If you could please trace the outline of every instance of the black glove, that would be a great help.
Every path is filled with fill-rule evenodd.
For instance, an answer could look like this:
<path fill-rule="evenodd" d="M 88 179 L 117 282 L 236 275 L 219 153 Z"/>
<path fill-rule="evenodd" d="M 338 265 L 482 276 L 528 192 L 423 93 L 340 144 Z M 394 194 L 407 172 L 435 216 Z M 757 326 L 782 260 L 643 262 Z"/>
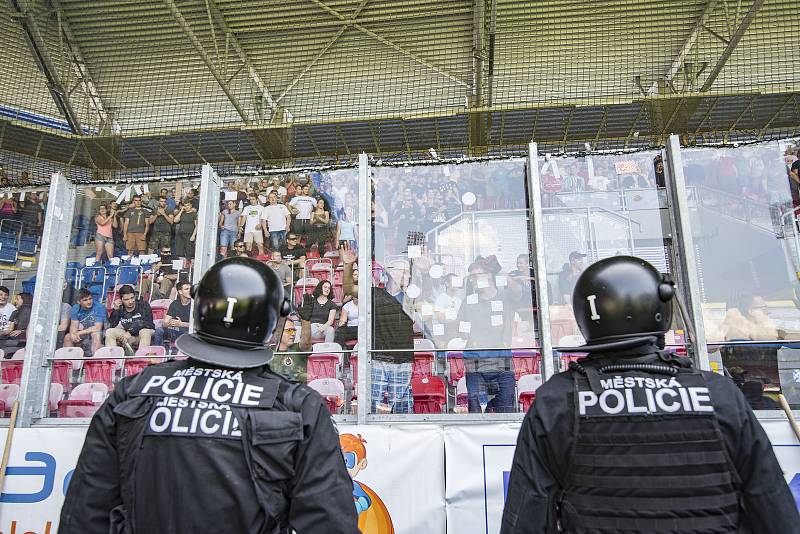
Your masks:
<path fill-rule="evenodd" d="M 314 304 L 314 298 L 312 294 L 304 294 L 302 304 L 297 312 L 301 319 L 305 321 L 309 321 L 313 312 Z"/>

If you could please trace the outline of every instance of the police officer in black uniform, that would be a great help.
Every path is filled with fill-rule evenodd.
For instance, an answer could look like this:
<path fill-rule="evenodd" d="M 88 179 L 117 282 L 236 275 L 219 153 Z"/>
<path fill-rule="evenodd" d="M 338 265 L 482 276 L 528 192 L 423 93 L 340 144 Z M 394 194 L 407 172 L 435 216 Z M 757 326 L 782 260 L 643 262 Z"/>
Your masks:
<path fill-rule="evenodd" d="M 257 533 L 262 534 L 311 533 L 358 534 L 357 519 L 352 497 L 352 482 L 346 470 L 334 425 L 322 398 L 307 386 L 286 380 L 268 369 L 272 351 L 266 347 L 280 317 L 290 312 L 280 279 L 268 266 L 248 258 L 231 258 L 213 265 L 194 291 L 194 334 L 181 335 L 176 345 L 189 359 L 150 366 L 135 376 L 124 378 L 93 417 L 61 511 L 60 534 L 154 533 Z"/>
<path fill-rule="evenodd" d="M 571 365 L 569 371 L 555 375 L 537 390 L 536 400 L 522 423 L 515 453 L 500 533 L 706 533 L 746 532 L 791 534 L 800 532 L 800 517 L 769 441 L 739 389 L 727 377 L 694 369 L 690 361 L 664 352 L 664 334 L 671 325 L 674 286 L 650 264 L 636 257 L 617 256 L 592 264 L 578 279 L 573 295 L 574 316 L 588 344 L 579 350 L 590 355 Z"/>

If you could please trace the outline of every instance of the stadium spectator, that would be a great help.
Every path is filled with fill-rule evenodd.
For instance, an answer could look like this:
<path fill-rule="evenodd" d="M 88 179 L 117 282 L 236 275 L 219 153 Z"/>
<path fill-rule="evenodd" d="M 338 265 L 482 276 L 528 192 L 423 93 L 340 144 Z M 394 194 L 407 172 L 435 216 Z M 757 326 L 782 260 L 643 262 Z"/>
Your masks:
<path fill-rule="evenodd" d="M 143 279 L 141 289 L 141 293 L 152 299 L 163 298 L 170 298 L 171 292 L 177 281 L 179 276 L 178 270 L 175 269 L 173 262 L 182 260 L 172 253 L 170 246 L 164 246 L 159 252 L 160 259 L 153 265 L 151 277 Z"/>
<path fill-rule="evenodd" d="M 186 193 L 186 198 L 192 205 L 195 211 L 199 210 L 199 188 L 189 188 Z"/>
<path fill-rule="evenodd" d="M 189 327 L 190 313 L 192 301 L 191 296 L 191 284 L 186 281 L 182 281 L 177 284 L 177 298 L 171 302 L 161 327 L 156 328 L 154 335 L 154 343 L 158 346 L 163 346 L 167 342 L 175 341 L 179 336 L 189 331 Z"/>
<path fill-rule="evenodd" d="M 287 231 L 291 224 L 291 215 L 289 209 L 283 204 L 279 204 L 279 194 L 273 190 L 268 195 L 268 200 L 269 204 L 262 209 L 262 227 L 265 233 L 269 237 L 270 247 L 272 251 L 278 250 L 284 244 Z"/>
<path fill-rule="evenodd" d="M 4 218 L 13 219 L 15 214 L 17 213 L 17 204 L 15 200 L 10 196 L 5 196 L 0 197 L 0 218 Z"/>
<path fill-rule="evenodd" d="M 348 245 L 357 251 L 357 224 L 353 222 L 354 216 L 354 211 L 352 207 L 345 207 L 336 225 L 336 232 L 335 243 L 338 248 Z"/>
<path fill-rule="evenodd" d="M 317 251 L 320 257 L 324 256 L 325 250 L 325 242 L 330 239 L 330 213 L 323 198 L 317 199 L 315 207 L 311 214 L 310 222 L 311 226 L 311 233 L 306 245 L 309 249 L 315 242 L 317 245 Z"/>
<path fill-rule="evenodd" d="M 123 227 L 123 238 L 129 255 L 136 255 L 147 251 L 147 246 L 145 237 L 149 229 L 149 220 L 150 212 L 142 206 L 142 198 L 138 195 L 134 195 L 132 203 L 132 207 L 126 211 Z"/>
<path fill-rule="evenodd" d="M 294 175 L 291 175 L 285 180 L 286 194 L 284 202 L 290 201 L 297 193 L 298 184 Z"/>
<path fill-rule="evenodd" d="M 359 322 L 358 307 L 358 293 L 356 289 L 349 300 L 342 306 L 339 319 L 339 325 L 336 330 L 334 340 L 343 347 L 348 342 L 353 341 L 358 339 L 358 326 Z"/>
<path fill-rule="evenodd" d="M 33 296 L 31 293 L 24 292 L 14 296 L 13 304 L 16 308 L 10 316 L 6 327 L 0 334 L 0 348 L 6 352 L 6 357 L 11 357 L 14 350 L 25 346 L 27 338 L 27 331 L 30 319 Z"/>
<path fill-rule="evenodd" d="M 166 201 L 166 206 L 169 213 L 173 213 L 177 208 L 177 203 L 174 197 L 174 191 L 170 190 L 166 188 L 162 188 L 159 195 L 165 197 Z"/>
<path fill-rule="evenodd" d="M 64 338 L 69 330 L 70 324 L 72 307 L 71 300 L 72 286 L 67 287 L 67 283 L 65 280 L 64 285 L 65 287 L 62 296 L 62 300 L 58 327 L 57 330 L 57 348 L 64 346 Z"/>
<path fill-rule="evenodd" d="M 463 300 L 463 289 L 454 285 L 455 274 L 449 273 L 443 277 L 444 290 L 437 295 L 434 302 L 434 313 L 438 322 L 444 326 L 444 332 L 441 337 L 443 341 L 451 339 L 457 335 L 458 327 L 458 323 L 457 319 Z"/>
<path fill-rule="evenodd" d="M 334 323 L 338 307 L 333 300 L 333 289 L 330 281 L 324 280 L 319 282 L 312 293 L 313 299 L 304 299 L 303 306 L 312 308 L 310 312 L 306 311 L 311 328 L 311 339 L 317 339 L 324 338 L 325 342 L 333 342 L 335 336 Z"/>
<path fill-rule="evenodd" d="M 300 193 L 289 201 L 288 208 L 295 217 L 294 218 L 292 229 L 299 236 L 307 238 L 311 230 L 311 215 L 315 208 L 316 202 L 314 198 L 310 196 L 310 185 L 305 183 L 300 190 Z M 306 242 L 306 247 L 310 247 L 310 243 Z"/>
<path fill-rule="evenodd" d="M 164 196 L 160 196 L 149 219 L 149 223 L 152 227 L 149 249 L 151 253 L 159 250 L 163 247 L 171 248 L 173 216 L 167 205 L 167 198 Z"/>
<path fill-rule="evenodd" d="M 468 268 L 469 275 L 467 281 L 467 298 L 462 305 L 459 314 L 459 332 L 467 336 L 466 348 L 479 350 L 468 350 L 463 353 L 468 397 L 469 413 L 492 412 L 513 412 L 515 405 L 515 375 L 511 359 L 511 351 L 507 349 L 499 350 L 480 350 L 484 348 L 494 348 L 510 346 L 513 321 L 513 307 L 507 293 L 502 289 L 497 287 L 495 277 L 501 268 L 494 256 L 483 258 L 479 256 Z M 495 384 L 497 389 L 493 399 L 488 399 L 490 384 Z"/>
<path fill-rule="evenodd" d="M 306 249 L 298 245 L 299 238 L 297 234 L 291 231 L 287 236 L 287 241 L 285 245 L 280 248 L 281 257 L 294 269 L 296 279 L 302 276 L 306 258 Z"/>
<path fill-rule="evenodd" d="M 278 202 L 283 203 L 285 200 L 287 193 L 286 187 L 282 186 L 281 183 L 280 178 L 274 177 L 271 182 L 271 186 L 267 187 L 265 191 L 268 196 L 270 192 L 274 192 L 277 194 Z"/>
<path fill-rule="evenodd" d="M 740 297 L 738 305 L 727 310 L 722 327 L 726 341 L 763 340 L 769 340 L 784 339 L 785 331 L 779 329 L 769 315 L 769 310 L 765 300 L 761 295 L 744 294 Z"/>
<path fill-rule="evenodd" d="M 106 308 L 98 301 L 96 302 L 92 294 L 85 288 L 81 288 L 77 295 L 77 303 L 72 306 L 69 332 L 64 338 L 64 347 L 83 347 L 85 355 L 91 356 L 101 347 L 103 326 L 106 319 Z"/>
<path fill-rule="evenodd" d="M 156 211 L 156 208 L 158 203 L 156 198 L 153 198 L 149 190 L 144 190 L 141 195 L 142 199 L 142 205 L 152 213 Z"/>
<path fill-rule="evenodd" d="M 246 246 L 243 240 L 237 239 L 234 243 L 233 250 L 231 253 L 231 257 L 250 257 L 246 249 Z"/>
<path fill-rule="evenodd" d="M 764 394 L 764 383 L 758 380 L 751 380 L 743 382 L 741 389 L 746 399 L 753 410 L 778 410 L 779 408 L 777 403 L 771 398 Z"/>
<path fill-rule="evenodd" d="M 240 210 L 236 209 L 236 201 L 229 199 L 226 203 L 226 209 L 219 214 L 218 221 L 218 225 L 220 229 L 220 246 L 219 253 L 223 258 L 227 256 L 228 248 L 233 246 L 239 235 L 239 220 L 242 214 Z"/>
<path fill-rule="evenodd" d="M 292 269 L 283 259 L 279 250 L 273 250 L 271 253 L 271 259 L 267 263 L 276 273 L 283 282 L 284 290 L 287 295 L 291 295 L 293 280 L 293 273 Z"/>
<path fill-rule="evenodd" d="M 299 381 L 303 383 L 307 382 L 307 364 L 308 354 L 303 354 L 299 344 L 297 341 L 299 332 L 293 320 L 287 319 L 276 351 L 277 353 L 269 364 L 271 370 L 276 373 L 280 374 L 291 380 Z"/>
<path fill-rule="evenodd" d="M 34 235 L 39 236 L 41 232 L 43 220 L 43 208 L 37 192 L 28 192 L 25 196 L 24 201 L 21 201 L 18 207 L 18 213 L 19 219 L 23 225 L 22 229 L 22 233 L 26 235 Z"/>
<path fill-rule="evenodd" d="M 654 157 L 653 162 L 654 171 L 655 175 L 655 182 L 657 187 L 662 188 L 666 187 L 666 186 L 663 157 L 660 153 Z"/>
<path fill-rule="evenodd" d="M 562 270 L 559 274 L 558 282 L 559 286 L 559 294 L 562 300 L 562 304 L 571 305 L 572 301 L 572 293 L 578 277 L 584 270 L 584 259 L 587 255 L 573 250 L 569 255 L 569 262 L 564 264 Z"/>
<path fill-rule="evenodd" d="M 249 205 L 242 210 L 242 214 L 239 221 L 239 225 L 243 234 L 244 241 L 248 251 L 252 250 L 253 242 L 257 245 L 259 257 L 264 254 L 263 236 L 261 222 L 263 207 L 258 204 L 258 199 L 254 192 L 248 195 Z"/>
<path fill-rule="evenodd" d="M 108 259 L 114 257 L 114 248 L 113 227 L 116 223 L 116 212 L 105 204 L 101 204 L 98 208 L 98 212 L 95 218 L 96 230 L 95 239 L 96 253 L 95 260 L 99 263 L 104 252 Z"/>
<path fill-rule="evenodd" d="M 10 291 L 8 287 L 4 286 L 0 286 L 0 331 L 6 330 L 11 315 L 16 309 L 14 305 L 9 302 Z"/>
<path fill-rule="evenodd" d="M 119 290 L 119 295 L 115 300 L 108 320 L 110 327 L 105 333 L 105 345 L 111 347 L 122 345 L 126 350 L 126 355 L 133 355 L 133 349 L 139 347 L 146 347 L 151 345 L 151 340 L 155 330 L 151 307 L 145 300 L 136 298 L 136 292 L 132 286 L 125 285 Z"/>
<path fill-rule="evenodd" d="M 175 255 L 190 260 L 194 259 L 194 242 L 196 237 L 198 212 L 194 206 L 191 199 L 187 197 L 183 200 L 180 209 L 174 214 L 173 221 L 176 226 L 175 237 Z"/>

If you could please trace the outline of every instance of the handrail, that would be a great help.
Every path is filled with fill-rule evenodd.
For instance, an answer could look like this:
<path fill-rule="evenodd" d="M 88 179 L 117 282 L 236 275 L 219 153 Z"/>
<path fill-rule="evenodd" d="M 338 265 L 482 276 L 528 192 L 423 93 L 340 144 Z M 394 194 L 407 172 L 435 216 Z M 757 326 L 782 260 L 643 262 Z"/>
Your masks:
<path fill-rule="evenodd" d="M 565 206 L 563 207 L 551 207 L 542 209 L 543 212 L 552 211 L 569 211 L 576 210 L 587 211 L 596 210 L 604 212 L 614 217 L 616 217 L 628 223 L 635 224 L 641 231 L 641 223 L 621 214 L 603 207 L 595 206 L 591 206 L 573 207 Z"/>

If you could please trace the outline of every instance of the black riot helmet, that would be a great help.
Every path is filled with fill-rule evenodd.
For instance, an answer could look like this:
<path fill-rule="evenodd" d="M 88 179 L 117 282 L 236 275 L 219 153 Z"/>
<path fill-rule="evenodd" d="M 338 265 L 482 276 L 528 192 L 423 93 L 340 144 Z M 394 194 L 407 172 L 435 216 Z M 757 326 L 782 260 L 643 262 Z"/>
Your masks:
<path fill-rule="evenodd" d="M 212 266 L 193 290 L 194 305 L 193 316 L 195 333 L 181 336 L 177 342 L 178 349 L 193 359 L 225 367 L 240 368 L 258 367 L 267 363 L 272 357 L 272 351 L 264 345 L 272 336 L 279 319 L 288 315 L 291 306 L 285 297 L 281 281 L 277 274 L 265 264 L 250 258 L 238 257 L 223 260 Z"/>
<path fill-rule="evenodd" d="M 671 281 L 646 261 L 632 256 L 616 256 L 593 263 L 579 276 L 574 289 L 572 301 L 574 314 L 579 328 L 589 345 L 663 334 L 670 328 L 672 317 L 672 300 L 675 290 Z"/>

